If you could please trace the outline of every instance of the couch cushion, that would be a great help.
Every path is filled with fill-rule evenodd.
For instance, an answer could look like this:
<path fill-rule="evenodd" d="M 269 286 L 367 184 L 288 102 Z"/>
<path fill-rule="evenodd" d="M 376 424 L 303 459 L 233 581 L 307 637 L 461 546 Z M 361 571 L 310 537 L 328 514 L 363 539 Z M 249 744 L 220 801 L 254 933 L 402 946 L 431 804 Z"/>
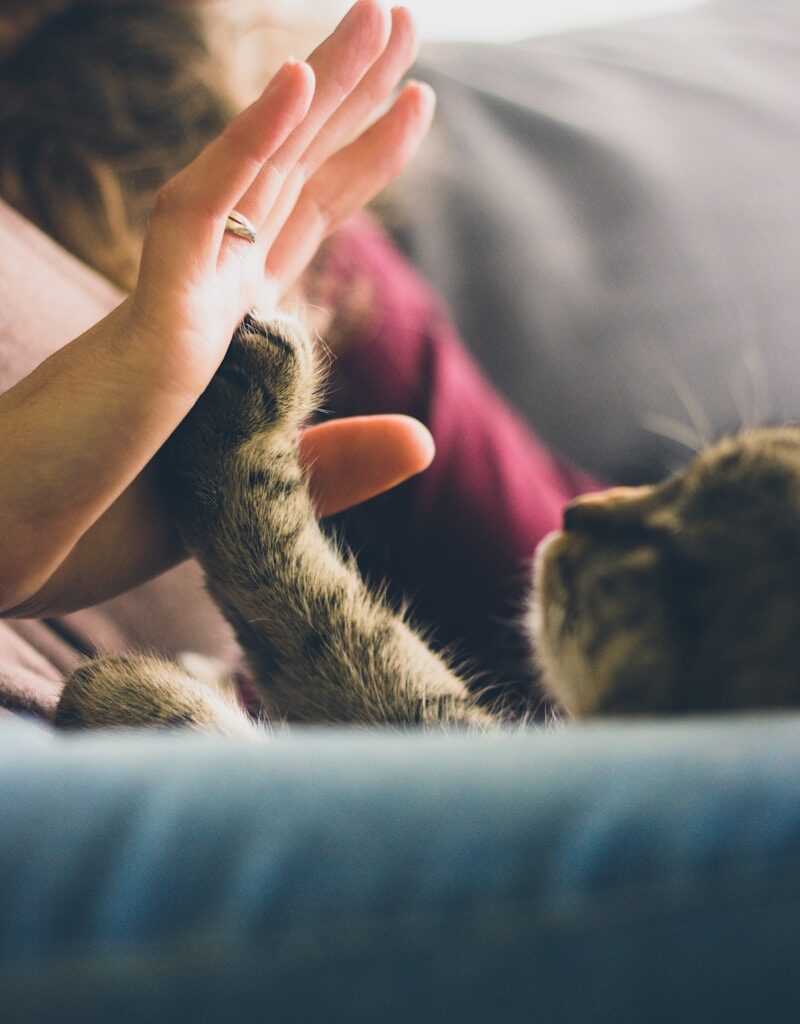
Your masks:
<path fill-rule="evenodd" d="M 434 136 L 394 191 L 394 207 L 405 248 L 447 297 L 462 334 L 491 376 L 547 441 L 600 476 L 634 481 L 660 475 L 692 453 L 671 434 L 690 443 L 750 421 L 800 419 L 800 6 L 796 0 L 720 0 L 684 12 L 510 45 L 436 44 L 424 50 L 416 74 L 436 87 L 439 98 Z"/>

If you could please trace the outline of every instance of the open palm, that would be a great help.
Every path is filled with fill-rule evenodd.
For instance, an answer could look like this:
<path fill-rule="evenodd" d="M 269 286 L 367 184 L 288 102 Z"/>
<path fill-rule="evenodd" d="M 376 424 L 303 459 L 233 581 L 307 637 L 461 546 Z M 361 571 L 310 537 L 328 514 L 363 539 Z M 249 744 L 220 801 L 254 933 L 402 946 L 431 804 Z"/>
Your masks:
<path fill-rule="evenodd" d="M 384 103 L 415 56 L 416 43 L 413 23 L 406 9 L 396 8 L 390 16 L 373 0 L 359 0 L 330 37 L 304 62 L 289 61 L 281 68 L 260 98 L 234 121 L 225 132 L 159 194 L 144 249 L 139 283 L 130 300 L 132 332 L 130 345 L 140 336 L 151 346 L 154 333 L 166 340 L 154 354 L 161 383 L 185 394 L 200 394 L 222 360 L 230 337 L 246 312 L 256 305 L 267 315 L 313 256 L 325 236 L 375 194 L 405 165 L 428 129 L 434 105 L 430 89 L 412 82 L 401 91 L 391 108 L 357 137 L 366 120 Z M 257 228 L 255 245 L 224 231 L 227 216 L 235 207 Z"/>

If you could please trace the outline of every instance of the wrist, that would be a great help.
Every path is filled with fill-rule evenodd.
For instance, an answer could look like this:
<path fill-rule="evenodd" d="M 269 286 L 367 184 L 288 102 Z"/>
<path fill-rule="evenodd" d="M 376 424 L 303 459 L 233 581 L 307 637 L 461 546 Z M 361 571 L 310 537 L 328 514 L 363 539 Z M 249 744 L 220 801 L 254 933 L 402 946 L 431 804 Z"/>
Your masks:
<path fill-rule="evenodd" d="M 148 400 L 163 403 L 166 409 L 174 409 L 173 422 L 164 439 L 169 435 L 205 389 L 217 368 L 205 339 L 193 337 L 192 332 L 180 328 L 174 316 L 165 317 L 151 311 L 133 293 L 99 325 L 90 332 L 96 334 L 91 340 L 94 356 L 116 381 L 120 392 L 129 395 L 139 394 Z"/>

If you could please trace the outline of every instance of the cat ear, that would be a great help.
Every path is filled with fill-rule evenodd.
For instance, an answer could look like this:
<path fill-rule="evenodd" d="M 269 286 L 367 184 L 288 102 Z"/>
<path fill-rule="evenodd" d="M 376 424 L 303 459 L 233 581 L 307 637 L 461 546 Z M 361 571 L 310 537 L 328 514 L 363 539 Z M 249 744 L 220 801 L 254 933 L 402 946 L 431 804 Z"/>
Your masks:
<path fill-rule="evenodd" d="M 564 510 L 564 529 L 587 531 L 615 525 L 621 525 L 626 522 L 640 522 L 652 508 L 652 499 L 655 488 L 648 486 L 640 487 L 617 487 L 583 496 L 569 503 Z"/>
<path fill-rule="evenodd" d="M 679 526 L 679 518 L 675 508 L 663 486 L 648 485 L 637 487 L 618 487 L 580 497 L 565 507 L 563 517 L 564 530 L 597 533 L 610 530 L 638 529 L 672 532 Z"/>

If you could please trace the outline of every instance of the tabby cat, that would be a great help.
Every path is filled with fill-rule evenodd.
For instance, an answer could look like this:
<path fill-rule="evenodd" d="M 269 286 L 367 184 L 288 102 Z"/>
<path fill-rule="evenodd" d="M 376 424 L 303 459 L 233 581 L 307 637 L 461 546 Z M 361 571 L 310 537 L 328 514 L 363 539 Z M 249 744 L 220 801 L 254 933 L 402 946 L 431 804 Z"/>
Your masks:
<path fill-rule="evenodd" d="M 612 490 L 575 501 L 565 510 L 564 529 L 541 545 L 535 564 L 535 595 L 528 621 L 548 692 L 571 714 L 677 712 L 789 704 L 800 698 L 800 536 L 796 524 L 800 500 L 800 430 L 782 428 L 750 432 L 714 447 L 677 476 L 657 486 Z M 298 428 L 313 409 L 315 392 L 314 350 L 306 332 L 292 319 L 263 322 L 251 315 L 240 328 L 216 377 L 162 453 L 162 471 L 186 545 L 204 568 L 208 590 L 236 631 L 269 716 L 296 722 L 488 727 L 504 721 L 500 711 L 484 707 L 471 690 L 402 618 L 366 588 L 352 560 L 338 551 L 317 525 L 294 443 Z M 107 657 L 87 663 L 68 678 L 55 718 L 59 727 L 180 725 L 254 737 L 259 731 L 236 703 L 171 663 L 151 658 Z"/>

